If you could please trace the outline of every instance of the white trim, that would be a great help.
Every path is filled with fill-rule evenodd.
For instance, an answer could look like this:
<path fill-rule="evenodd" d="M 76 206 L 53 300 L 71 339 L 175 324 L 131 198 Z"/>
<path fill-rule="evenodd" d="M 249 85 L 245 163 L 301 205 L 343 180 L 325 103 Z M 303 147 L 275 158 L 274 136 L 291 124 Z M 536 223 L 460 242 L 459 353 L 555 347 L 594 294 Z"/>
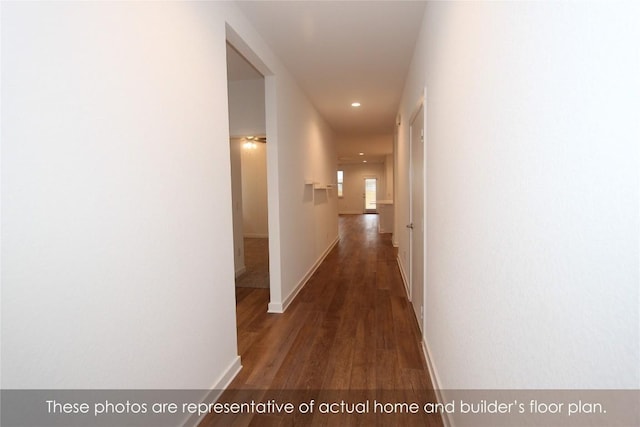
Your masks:
<path fill-rule="evenodd" d="M 200 401 L 201 402 L 211 402 L 215 403 L 237 375 L 242 368 L 241 360 L 240 356 L 236 356 L 236 357 L 210 389 Z M 193 414 L 188 417 L 182 425 L 184 427 L 197 427 L 208 414 L 208 413 L 200 416 Z"/>
<path fill-rule="evenodd" d="M 246 238 L 268 238 L 269 236 L 269 234 L 259 233 L 244 233 L 243 237 Z"/>
<path fill-rule="evenodd" d="M 276 314 L 280 314 L 284 313 L 283 303 L 277 303 L 269 302 L 268 307 L 268 313 Z"/>
<path fill-rule="evenodd" d="M 278 156 L 279 142 L 277 112 L 277 96 L 278 92 L 275 74 L 254 50 L 231 25 L 228 21 L 225 25 L 226 41 L 236 49 L 258 72 L 264 76 L 265 106 L 265 135 L 269 142 L 266 149 L 267 167 L 267 202 L 268 220 L 269 250 L 269 259 L 270 301 L 281 300 L 282 288 L 281 253 L 280 201 L 279 168 Z"/>
<path fill-rule="evenodd" d="M 284 299 L 282 303 L 269 303 L 268 308 L 268 313 L 284 313 L 288 307 L 302 289 L 313 275 L 317 269 L 322 263 L 327 256 L 340 240 L 338 235 L 334 240 L 317 260 L 290 294 Z"/>
<path fill-rule="evenodd" d="M 235 277 L 236 279 L 240 276 L 246 272 L 246 266 L 243 265 L 242 267 L 235 271 Z"/>
<path fill-rule="evenodd" d="M 362 182 L 363 188 L 362 186 L 363 195 L 366 194 L 366 179 L 376 179 L 376 208 L 372 210 L 370 209 L 366 209 L 366 197 L 363 197 L 363 209 L 362 214 L 378 214 L 377 204 L 378 200 L 378 194 L 380 179 L 378 175 L 368 174 L 361 175 Z"/>
<path fill-rule="evenodd" d="M 408 300 L 411 301 L 411 298 L 409 288 L 409 282 L 408 282 L 404 267 L 401 260 L 399 253 L 396 259 L 399 269 L 404 286 L 407 297 Z"/>
<path fill-rule="evenodd" d="M 361 215 L 364 213 L 361 211 L 342 211 L 337 214 L 341 215 Z"/>
<path fill-rule="evenodd" d="M 432 360 L 431 354 L 426 343 L 426 341 L 423 336 L 422 343 L 422 348 L 425 358 L 428 370 L 436 396 L 437 401 L 440 403 L 444 403 L 446 402 L 444 398 L 440 380 Z M 441 414 L 444 427 L 455 427 L 450 413 L 443 413 Z"/>
<path fill-rule="evenodd" d="M 267 176 L 268 220 L 269 248 L 269 259 L 270 301 L 281 301 L 282 289 L 281 248 L 280 205 L 278 146 L 277 100 L 277 93 L 276 80 L 274 76 L 265 76 L 265 116 L 267 137 L 270 141 L 267 145 Z"/>
<path fill-rule="evenodd" d="M 413 111 L 408 122 L 409 123 L 409 127 L 411 127 L 411 125 L 417 117 L 417 115 L 420 110 L 424 105 L 424 102 L 426 98 L 426 87 L 424 87 L 421 91 L 420 97 L 416 103 Z"/>
<path fill-rule="evenodd" d="M 426 87 L 423 87 L 419 98 L 415 105 L 410 117 L 408 130 L 409 144 L 409 218 L 409 222 L 413 225 L 415 221 L 414 214 L 414 161 L 413 157 L 414 145 L 413 135 L 414 121 L 418 118 L 418 114 L 422 111 L 422 131 L 421 136 L 422 150 L 422 170 L 424 175 L 422 181 L 422 219 L 423 239 L 422 244 L 423 248 L 422 259 L 422 290 L 421 313 L 424 313 L 426 297 L 426 283 L 427 263 L 426 259 L 427 245 L 426 238 L 427 234 L 426 211 L 426 148 L 424 132 L 426 128 Z M 412 226 L 409 232 L 409 272 L 408 291 L 409 299 L 412 303 L 414 315 L 417 309 L 413 305 L 413 285 L 415 280 L 414 275 L 414 231 Z M 419 329 L 424 334 L 424 319 L 418 319 Z M 416 318 L 420 317 L 416 313 Z"/>

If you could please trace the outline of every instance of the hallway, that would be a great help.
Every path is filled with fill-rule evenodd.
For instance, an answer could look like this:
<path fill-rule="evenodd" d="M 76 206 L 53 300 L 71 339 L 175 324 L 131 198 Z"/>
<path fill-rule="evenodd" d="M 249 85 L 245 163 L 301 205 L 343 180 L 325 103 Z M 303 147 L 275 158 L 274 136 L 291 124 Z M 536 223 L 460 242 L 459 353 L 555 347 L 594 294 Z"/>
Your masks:
<path fill-rule="evenodd" d="M 169 1 L 165 2 L 0 2 L 2 32 L 0 218 L 1 389 L 33 391 L 192 390 L 202 402 L 227 389 L 225 400 L 373 399 L 402 401 L 433 399 L 432 386 L 446 403 L 460 390 L 640 390 L 640 125 L 640 25 L 640 2 L 264 1 Z M 266 137 L 266 230 L 245 229 L 238 191 L 236 138 Z M 235 288 L 243 249 L 233 241 L 239 236 L 269 237 L 269 289 Z M 338 216 L 361 213 L 364 180 L 376 177 L 377 203 L 392 202 L 394 239 L 376 233 L 377 216 Z M 227 420 L 188 420 L 207 425 L 259 424 L 308 425 L 316 420 L 280 414 Z M 317 420 L 331 425 L 428 424 L 410 416 L 370 421 L 371 414 L 344 420 Z M 79 425 L 51 414 L 51 421 L 10 423 L 16 425 Z M 236 74 L 226 46 L 235 50 L 248 67 Z M 448 425 L 479 425 L 456 411 L 444 423 Z M 411 272 L 415 311 L 402 289 Z M 264 200 L 264 192 L 244 191 L 244 199 Z M 410 263 L 422 245 L 422 263 Z M 595 416 L 582 425 L 606 425 Z M 626 412 L 637 416 L 637 403 Z"/>
<path fill-rule="evenodd" d="M 292 401 L 339 402 L 343 400 L 353 403 L 376 399 L 380 402 L 417 402 L 436 401 L 420 345 L 420 334 L 402 283 L 390 234 L 378 234 L 378 215 L 348 215 L 339 217 L 340 242 L 327 257 L 285 313 L 280 315 L 265 313 L 270 292 L 264 289 L 237 289 L 238 346 L 244 367 L 219 401 L 230 402 L 266 401 L 272 399 L 281 402 Z M 236 417 L 208 416 L 201 426 L 252 425 L 361 425 L 442 425 L 439 416 L 428 417 L 424 414 L 380 415 L 376 421 L 371 413 L 362 415 L 342 414 L 321 417 L 317 412 L 314 416 L 295 414 L 289 416 L 263 415 Z"/>

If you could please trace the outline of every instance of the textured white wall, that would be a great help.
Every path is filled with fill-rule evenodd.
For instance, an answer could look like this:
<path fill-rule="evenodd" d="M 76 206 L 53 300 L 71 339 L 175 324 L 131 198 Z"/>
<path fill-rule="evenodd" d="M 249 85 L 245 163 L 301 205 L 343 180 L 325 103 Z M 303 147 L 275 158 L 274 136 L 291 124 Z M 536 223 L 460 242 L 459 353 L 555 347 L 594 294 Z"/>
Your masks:
<path fill-rule="evenodd" d="M 255 149 L 247 149 L 243 147 L 241 150 L 242 168 L 242 189 L 243 223 L 243 235 L 246 237 L 268 237 L 267 183 L 266 144 L 261 143 L 257 143 Z"/>
<path fill-rule="evenodd" d="M 242 151 L 243 141 L 237 137 L 230 140 L 231 162 L 232 208 L 233 229 L 234 249 L 234 268 L 236 276 L 245 271 L 244 247 L 243 206 L 242 169 Z"/>
<path fill-rule="evenodd" d="M 2 3 L 2 151 L 2 388 L 211 388 L 237 360 L 233 274 L 231 202 L 225 59 L 225 29 L 222 9 L 214 6 L 207 26 L 194 5 L 175 3 Z"/>
<path fill-rule="evenodd" d="M 336 183 L 336 155 L 333 133 L 296 85 L 283 78 L 276 81 L 276 102 L 278 114 L 290 119 L 278 121 L 276 130 L 278 143 L 274 148 L 271 138 L 267 146 L 267 150 L 276 148 L 278 154 L 280 199 L 279 211 L 281 232 L 280 237 L 282 264 L 282 277 L 281 302 L 275 301 L 272 294 L 272 310 L 279 310 L 278 304 L 286 302 L 321 255 L 338 237 L 337 218 L 337 191 L 314 190 L 304 182 L 309 178 L 321 183 Z M 273 214 L 273 209 L 269 205 L 269 213 Z M 270 229 L 270 245 L 273 234 Z"/>
<path fill-rule="evenodd" d="M 406 220 L 408 209 L 408 119 L 425 84 L 427 88 L 426 156 L 427 160 L 427 242 L 425 338 L 442 388 L 639 388 L 640 379 L 638 208 L 640 116 L 638 4 L 626 3 L 559 3 L 429 2 L 401 105 L 402 123 L 399 145 L 398 226 Z M 401 258 L 408 249 L 407 234 L 399 231 Z"/>
<path fill-rule="evenodd" d="M 385 164 L 384 162 L 385 170 L 385 189 L 383 198 L 387 200 L 393 200 L 394 196 L 394 157 L 391 153 L 390 155 L 385 156 Z"/>
<path fill-rule="evenodd" d="M 266 126 L 270 139 L 269 206 L 276 219 L 269 225 L 271 254 L 271 271 L 282 284 L 271 289 L 276 305 L 291 292 L 337 234 L 336 202 L 316 203 L 305 198 L 304 173 L 310 169 L 324 180 L 335 172 L 335 153 L 331 132 L 275 56 L 232 2 L 162 3 L 55 3 L 2 3 L 2 388 L 206 388 L 221 386 L 237 365 L 229 128 L 225 50 L 227 36 L 250 47 L 261 71 L 268 70 Z"/>
<path fill-rule="evenodd" d="M 265 112 L 265 94 L 264 79 L 258 79 L 254 80 L 245 80 L 231 81 L 228 83 L 229 103 L 229 113 L 230 117 L 229 126 L 229 130 L 232 137 L 257 136 L 261 136 L 266 134 Z"/>

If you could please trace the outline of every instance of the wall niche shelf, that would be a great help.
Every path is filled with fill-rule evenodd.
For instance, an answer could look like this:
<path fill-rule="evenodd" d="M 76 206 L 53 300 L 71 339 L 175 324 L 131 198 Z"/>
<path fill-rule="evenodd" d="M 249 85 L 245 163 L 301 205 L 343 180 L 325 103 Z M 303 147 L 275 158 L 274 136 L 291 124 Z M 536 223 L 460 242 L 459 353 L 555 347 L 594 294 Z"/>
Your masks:
<path fill-rule="evenodd" d="M 310 179 L 305 179 L 304 184 L 306 185 L 304 186 L 310 185 L 315 190 L 330 190 L 336 187 L 336 184 L 331 183 L 325 184 L 322 183 L 317 181 L 314 181 Z"/>

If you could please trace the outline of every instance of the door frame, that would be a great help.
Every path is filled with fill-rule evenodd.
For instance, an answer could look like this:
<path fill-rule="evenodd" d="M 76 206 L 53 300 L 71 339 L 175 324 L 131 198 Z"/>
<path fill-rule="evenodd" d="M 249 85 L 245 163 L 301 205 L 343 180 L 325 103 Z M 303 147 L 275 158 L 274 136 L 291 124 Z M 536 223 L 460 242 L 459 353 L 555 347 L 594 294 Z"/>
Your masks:
<path fill-rule="evenodd" d="M 409 148 L 408 152 L 409 156 L 409 221 L 411 226 L 414 222 L 413 212 L 414 200 L 413 192 L 414 190 L 413 175 L 414 171 L 413 160 L 413 123 L 422 110 L 422 126 L 423 130 L 422 141 L 423 146 L 422 155 L 423 184 L 422 199 L 422 221 L 424 233 L 423 237 L 422 270 L 422 287 L 421 316 L 416 313 L 414 308 L 414 313 L 419 324 L 420 329 L 424 334 L 424 325 L 426 301 L 427 253 L 427 240 L 426 236 L 427 224 L 427 214 L 426 210 L 427 202 L 426 157 L 427 153 L 426 146 L 426 134 L 425 130 L 427 125 L 426 118 L 426 87 L 424 87 L 409 118 L 408 124 Z M 413 304 L 415 296 L 413 295 L 414 271 L 414 256 L 413 229 L 410 228 L 409 247 L 409 274 L 408 298 Z"/>
<path fill-rule="evenodd" d="M 363 175 L 362 177 L 363 191 L 363 202 L 362 200 L 363 206 L 362 204 L 363 212 L 364 214 L 371 213 L 378 213 L 377 206 L 377 194 L 379 181 L 379 177 L 376 175 Z M 368 179 L 375 179 L 376 181 L 376 207 L 375 211 L 367 210 L 366 207 L 366 180 Z"/>
<path fill-rule="evenodd" d="M 269 260 L 270 300 L 266 310 L 271 313 L 284 313 L 282 297 L 282 278 L 280 262 L 281 258 L 279 185 L 278 172 L 278 138 L 276 110 L 277 112 L 276 81 L 275 75 L 255 51 L 230 24 L 225 23 L 225 40 L 236 50 L 258 71 L 264 76 L 265 104 L 265 129 L 268 142 L 266 147 L 267 167 L 267 197 L 269 248 Z"/>

